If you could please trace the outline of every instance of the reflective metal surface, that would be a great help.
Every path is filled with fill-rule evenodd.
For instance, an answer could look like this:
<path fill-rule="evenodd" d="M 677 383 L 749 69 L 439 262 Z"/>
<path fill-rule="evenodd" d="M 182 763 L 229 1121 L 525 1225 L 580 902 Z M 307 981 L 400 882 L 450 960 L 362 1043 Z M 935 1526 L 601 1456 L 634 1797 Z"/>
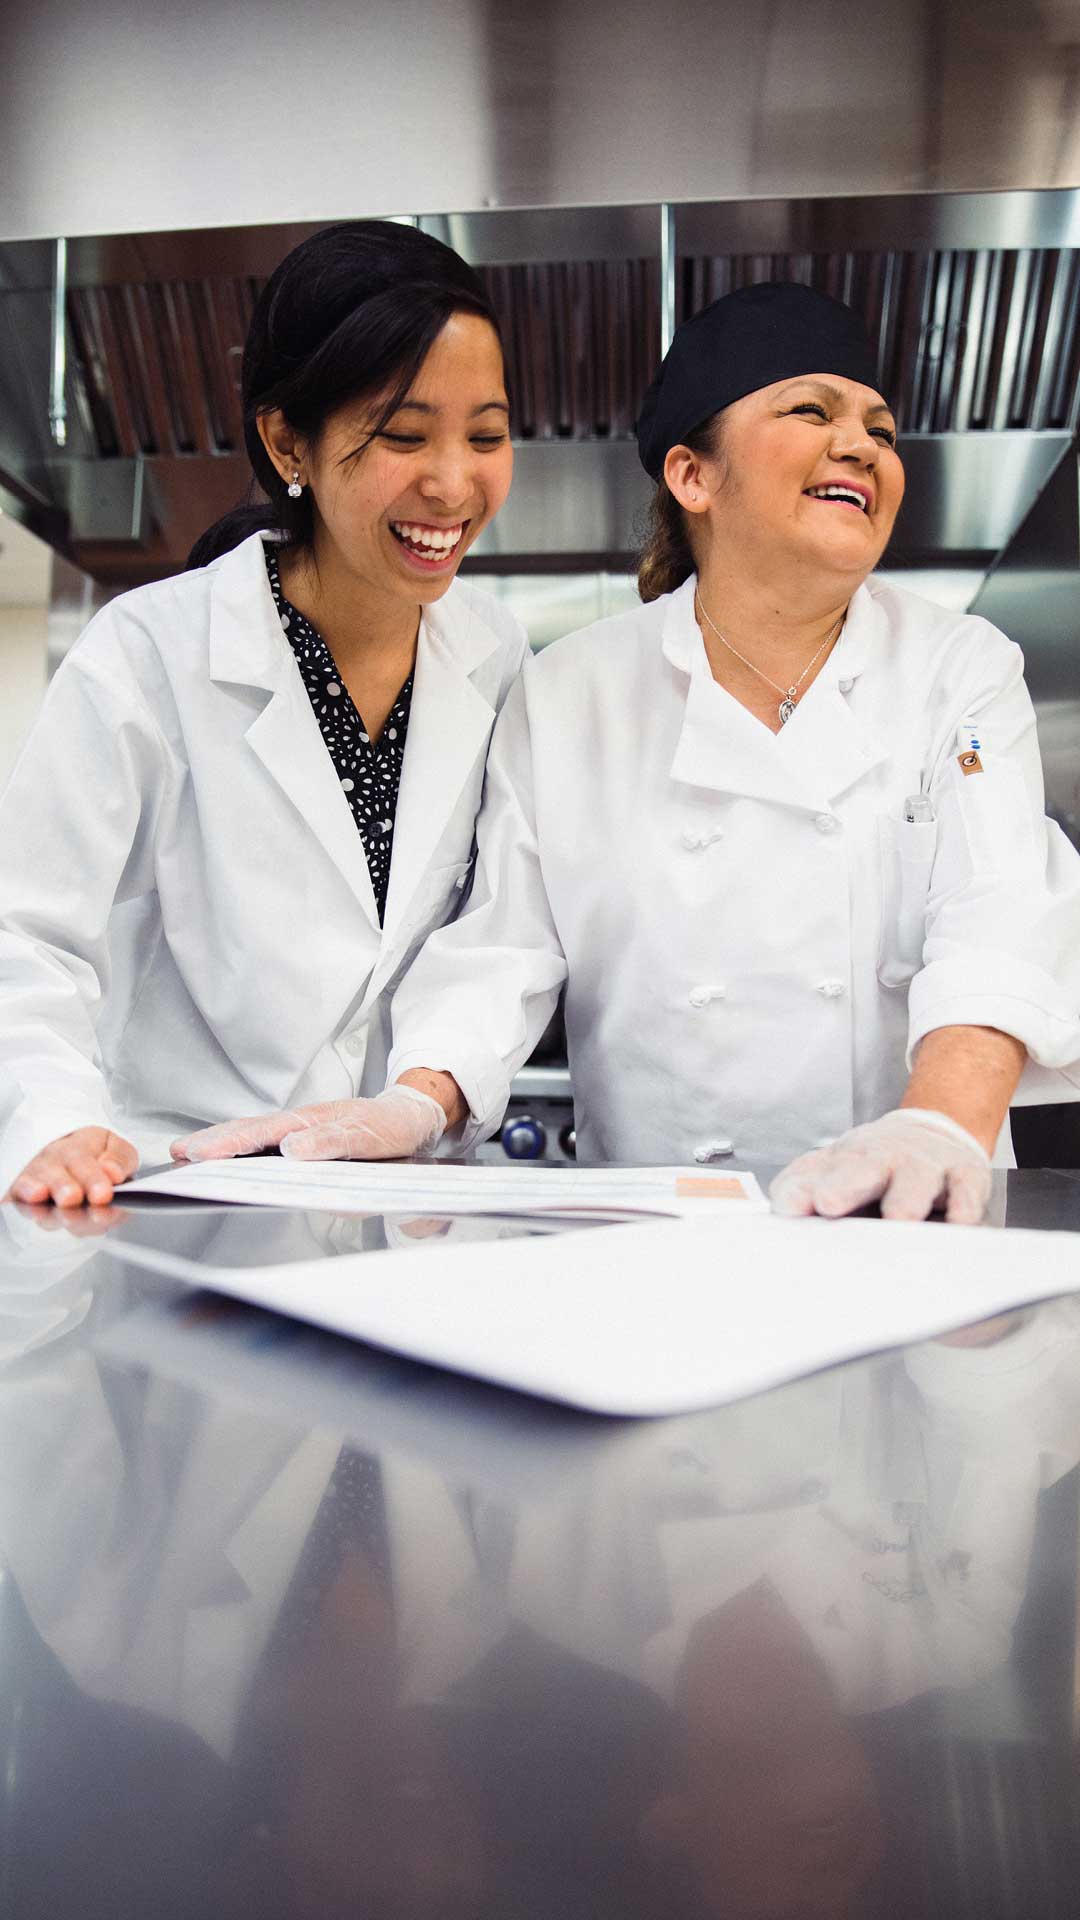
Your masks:
<path fill-rule="evenodd" d="M 769 277 L 803 279 L 860 307 L 878 345 L 881 387 L 895 406 L 909 465 L 909 493 L 892 552 L 896 564 L 986 565 L 1012 537 L 1080 418 L 1080 193 L 1060 191 L 728 203 L 545 209 L 423 216 L 423 225 L 456 243 L 480 268 L 502 322 L 519 462 L 516 492 L 472 561 L 492 565 L 628 563 L 649 492 L 633 451 L 632 424 L 670 323 L 731 288 Z M 237 388 L 238 361 L 257 288 L 305 228 L 290 226 L 75 240 L 68 248 L 67 373 L 61 397 L 47 339 L 55 317 L 55 249 L 38 241 L 0 247 L 0 483 L 10 505 L 110 587 L 136 583 L 181 566 L 195 537 L 248 489 Z M 59 451 L 49 428 L 63 401 L 66 445 Z"/>
<path fill-rule="evenodd" d="M 1067 448 L 1015 535 L 1002 552 L 971 609 L 996 624 L 1023 648 L 1026 677 L 1037 711 L 1048 807 L 1076 844 L 1080 844 L 1080 568 L 1080 475 L 1075 448 Z"/>
<path fill-rule="evenodd" d="M 1072 1920 L 1077 1876 L 1077 1589 L 1080 1434 L 1080 1307 L 1074 1299 L 845 1367 L 714 1414 L 640 1424 L 590 1419 L 393 1360 L 141 1274 L 124 1256 L 132 1235 L 282 1255 L 385 1243 L 384 1222 L 148 1209 L 87 1239 L 5 1209 L 0 1315 L 0 1882 L 4 1912 L 25 1920 L 353 1919 L 358 1915 L 520 1920 Z M 1080 1228 L 1080 1181 L 1039 1174 L 1009 1176 L 1008 1223 Z"/>
<path fill-rule="evenodd" d="M 853 9 L 842 0 L 747 0 L 736 9 L 687 0 L 658 13 L 651 0 L 570 7 L 557 0 L 462 0 L 452 9 L 417 0 L 381 12 L 330 3 L 302 11 L 281 0 L 193 0 L 182 19 L 123 0 L 100 0 L 84 22 L 59 0 L 10 0 L 0 23 L 0 238 L 19 238 L 396 213 L 883 193 L 1064 187 L 1080 184 L 1075 88 L 1080 27 L 1075 0 L 894 1 L 888 8 Z M 267 89 L 287 76 L 289 123 L 266 111 Z"/>
<path fill-rule="evenodd" d="M 885 561 L 889 565 L 988 566 L 1010 540 L 1071 444 L 1065 434 L 953 433 L 904 436 L 901 443 L 907 482 L 904 502 Z M 523 556 L 590 556 L 593 567 L 621 554 L 628 565 L 638 546 L 651 489 L 631 442 L 528 442 L 516 449 L 514 486 L 506 506 L 477 543 L 465 569 L 485 571 L 501 559 L 521 565 Z"/>

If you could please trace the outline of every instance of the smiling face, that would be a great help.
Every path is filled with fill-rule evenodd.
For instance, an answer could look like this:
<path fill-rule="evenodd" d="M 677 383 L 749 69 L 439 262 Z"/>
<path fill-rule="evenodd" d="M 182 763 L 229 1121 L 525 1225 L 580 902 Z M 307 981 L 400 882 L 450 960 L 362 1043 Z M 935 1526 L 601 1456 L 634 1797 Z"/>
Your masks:
<path fill-rule="evenodd" d="M 333 413 L 313 445 L 296 440 L 280 414 L 264 416 L 259 428 L 281 474 L 290 481 L 294 467 L 313 494 L 315 511 L 314 554 L 319 567 L 350 575 L 366 592 L 426 605 L 444 595 L 469 547 L 503 504 L 511 482 L 512 460 L 502 354 L 494 328 L 480 316 L 463 312 L 451 316 L 431 347 L 399 408 L 368 443 L 383 400 L 371 395 Z"/>
<path fill-rule="evenodd" d="M 731 404 L 719 417 L 718 453 L 712 457 L 673 448 L 664 471 L 673 493 L 694 520 L 695 543 L 706 557 L 711 546 L 722 546 L 765 579 L 794 565 L 833 576 L 850 591 L 873 570 L 887 545 L 904 491 L 903 467 L 895 448 L 896 430 L 891 411 L 876 391 L 838 376 L 815 374 L 770 385 Z"/>

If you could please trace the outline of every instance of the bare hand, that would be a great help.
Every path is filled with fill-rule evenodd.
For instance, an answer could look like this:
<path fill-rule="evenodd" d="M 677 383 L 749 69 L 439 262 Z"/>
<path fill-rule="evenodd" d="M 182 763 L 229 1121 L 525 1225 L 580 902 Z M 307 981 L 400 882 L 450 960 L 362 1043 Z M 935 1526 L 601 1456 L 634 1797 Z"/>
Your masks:
<path fill-rule="evenodd" d="M 78 1207 L 87 1202 L 94 1206 L 108 1206 L 115 1188 L 131 1178 L 138 1166 L 139 1154 L 127 1140 L 102 1127 L 83 1127 L 61 1137 L 41 1150 L 16 1178 L 5 1198 L 29 1204 L 53 1203 L 62 1207 Z"/>
<path fill-rule="evenodd" d="M 116 1206 L 88 1206 L 81 1208 L 60 1208 L 50 1205 L 30 1205 L 16 1203 L 21 1217 L 31 1220 L 42 1232 L 59 1233 L 78 1239 L 101 1237 L 132 1218 L 132 1209 Z"/>

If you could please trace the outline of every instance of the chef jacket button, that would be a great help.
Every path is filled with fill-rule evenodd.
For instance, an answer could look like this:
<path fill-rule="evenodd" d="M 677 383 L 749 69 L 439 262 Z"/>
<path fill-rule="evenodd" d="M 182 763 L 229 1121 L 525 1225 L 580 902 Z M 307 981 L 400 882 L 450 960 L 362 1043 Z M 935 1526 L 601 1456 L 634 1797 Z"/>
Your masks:
<path fill-rule="evenodd" d="M 719 985 L 707 986 L 703 985 L 692 989 L 689 995 L 689 1001 L 692 1006 L 699 1009 L 703 1008 L 715 1000 L 722 999 L 725 994 L 725 988 Z"/>
<path fill-rule="evenodd" d="M 820 813 L 815 820 L 815 824 L 818 831 L 823 834 L 833 834 L 838 830 L 840 823 L 836 816 L 830 813 Z"/>
<path fill-rule="evenodd" d="M 842 980 L 835 978 L 827 978 L 819 982 L 817 990 L 826 998 L 837 998 L 842 996 L 844 991 L 844 984 Z"/>
<path fill-rule="evenodd" d="M 850 692 L 853 682 L 852 678 L 845 677 L 838 680 L 838 690 L 843 694 Z"/>
<path fill-rule="evenodd" d="M 715 1158 L 730 1156 L 734 1151 L 734 1143 L 730 1140 L 724 1139 L 705 1143 L 695 1148 L 693 1152 L 693 1158 L 697 1164 L 707 1164 Z"/>
<path fill-rule="evenodd" d="M 366 1034 L 362 1031 L 354 1031 L 347 1036 L 344 1043 L 346 1052 L 351 1056 L 358 1057 L 364 1054 L 366 1049 Z"/>
<path fill-rule="evenodd" d="M 469 875 L 467 870 L 456 878 L 454 885 L 459 890 L 463 890 L 467 883 Z"/>

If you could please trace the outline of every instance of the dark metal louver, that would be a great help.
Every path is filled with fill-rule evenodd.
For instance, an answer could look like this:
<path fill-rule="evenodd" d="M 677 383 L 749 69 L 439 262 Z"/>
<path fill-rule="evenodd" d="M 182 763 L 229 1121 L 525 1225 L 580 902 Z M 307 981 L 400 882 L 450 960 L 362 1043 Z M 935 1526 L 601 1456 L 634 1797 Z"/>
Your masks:
<path fill-rule="evenodd" d="M 1080 416 L 1080 252 L 1068 249 L 696 256 L 679 260 L 679 311 L 687 315 L 734 287 L 776 277 L 805 281 L 861 307 L 879 347 L 882 390 L 894 400 L 904 433 L 1023 429 L 1075 430 Z M 218 277 L 76 288 L 68 298 L 71 326 L 93 441 L 100 456 L 227 454 L 242 447 L 238 385 L 239 357 L 259 281 Z M 654 258 L 488 266 L 482 271 L 504 328 L 515 434 L 525 440 L 626 438 L 658 356 L 659 272 Z"/>
<path fill-rule="evenodd" d="M 1075 430 L 1080 412 L 1080 252 L 1073 249 L 894 252 L 693 258 L 682 261 L 679 286 L 683 313 L 690 314 L 736 287 L 776 278 L 808 283 L 861 309 L 878 346 L 881 389 L 896 405 L 901 431 L 909 433 L 1024 429 Z"/>

